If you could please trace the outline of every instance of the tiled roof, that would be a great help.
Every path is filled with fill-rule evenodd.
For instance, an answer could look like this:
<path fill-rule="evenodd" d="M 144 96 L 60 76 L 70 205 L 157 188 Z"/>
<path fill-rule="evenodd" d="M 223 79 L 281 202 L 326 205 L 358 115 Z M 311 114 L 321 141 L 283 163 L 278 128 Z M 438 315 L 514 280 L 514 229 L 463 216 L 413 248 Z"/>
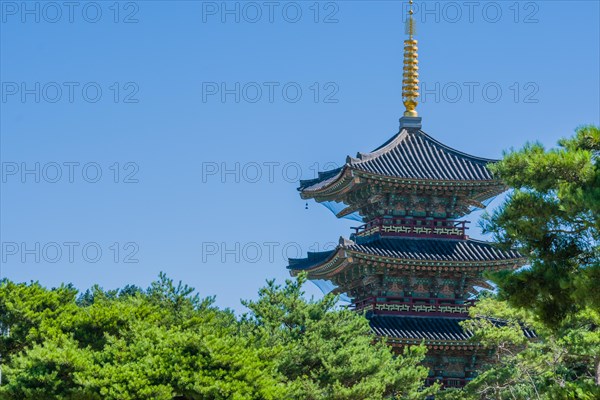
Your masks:
<path fill-rule="evenodd" d="M 366 254 L 402 259 L 421 260 L 444 261 L 495 261 L 519 258 L 523 257 L 518 252 L 510 250 L 506 251 L 498 249 L 492 243 L 469 239 L 465 240 L 449 239 L 421 238 L 388 238 L 384 239 L 380 239 L 364 244 L 355 244 L 351 245 L 346 249 Z"/>
<path fill-rule="evenodd" d="M 357 244 L 350 240 L 342 239 L 338 248 L 351 252 L 375 256 L 420 261 L 475 262 L 513 260 L 524 258 L 521 254 L 513 250 L 500 250 L 491 243 L 487 242 L 469 239 L 456 239 L 420 238 L 404 237 L 395 237 L 393 238 L 380 238 L 364 244 Z M 309 252 L 307 258 L 299 259 L 289 259 L 288 269 L 295 270 L 303 270 L 318 266 L 326 261 L 334 254 L 336 250 L 315 253 Z"/>
<path fill-rule="evenodd" d="M 455 150 L 437 141 L 421 131 L 410 131 L 404 130 L 395 137 L 386 145 L 371 153 L 363 154 L 359 153 L 357 158 L 350 158 L 350 165 L 357 169 L 376 174 L 388 176 L 429 180 L 445 180 L 460 181 L 493 180 L 492 176 L 486 165 L 494 160 L 475 157 Z"/>
<path fill-rule="evenodd" d="M 317 189 L 325 186 L 339 178 L 343 171 L 344 166 L 333 170 L 326 171 L 318 173 L 318 178 L 310 180 L 300 180 L 301 187 L 298 189 L 301 190 L 304 188 L 311 187 L 311 190 L 317 190 Z"/>
<path fill-rule="evenodd" d="M 375 315 L 370 318 L 369 322 L 372 330 L 379 336 L 410 339 L 444 340 L 459 341 L 465 341 L 473 336 L 472 332 L 462 330 L 464 329 L 458 324 L 466 319 L 461 318 L 423 317 L 393 316 L 381 316 Z"/>
<path fill-rule="evenodd" d="M 372 331 L 379 336 L 408 339 L 440 341 L 466 341 L 472 337 L 473 333 L 462 328 L 459 324 L 467 318 L 423 317 L 409 316 L 385 316 L 375 315 L 370 317 L 369 321 Z M 535 332 L 529 329 L 522 327 L 525 337 L 530 338 L 538 337 Z M 490 320 L 495 326 L 502 326 L 506 325 L 506 321 L 496 320 Z"/>
<path fill-rule="evenodd" d="M 346 168 L 382 176 L 410 179 L 445 181 L 490 181 L 495 180 L 486 166 L 496 160 L 476 157 L 458 151 L 439 142 L 420 130 L 408 130 L 404 129 L 379 148 L 370 153 L 359 153 L 356 158 L 348 157 L 344 167 L 320 173 L 317 179 L 300 181 L 299 191 L 312 191 L 321 189 L 342 175 Z"/>
<path fill-rule="evenodd" d="M 289 264 L 288 269 L 299 270 L 307 269 L 317 265 L 323 262 L 329 258 L 336 250 L 331 251 L 317 252 L 307 252 L 307 258 L 297 259 L 289 258 Z"/>

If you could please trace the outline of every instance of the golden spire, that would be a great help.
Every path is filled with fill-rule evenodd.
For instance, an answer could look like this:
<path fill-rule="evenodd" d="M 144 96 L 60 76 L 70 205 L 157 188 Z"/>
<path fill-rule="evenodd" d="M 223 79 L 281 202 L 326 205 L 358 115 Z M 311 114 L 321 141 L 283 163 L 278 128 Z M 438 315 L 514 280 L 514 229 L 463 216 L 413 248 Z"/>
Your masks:
<path fill-rule="evenodd" d="M 409 0 L 409 17 L 406 23 L 406 32 L 409 36 L 408 40 L 404 40 L 404 60 L 402 88 L 402 97 L 406 110 L 403 116 L 412 117 L 418 117 L 416 107 L 418 103 L 419 91 L 418 56 L 417 49 L 418 41 L 413 38 L 415 31 L 415 24 L 413 6 L 413 0 Z"/>

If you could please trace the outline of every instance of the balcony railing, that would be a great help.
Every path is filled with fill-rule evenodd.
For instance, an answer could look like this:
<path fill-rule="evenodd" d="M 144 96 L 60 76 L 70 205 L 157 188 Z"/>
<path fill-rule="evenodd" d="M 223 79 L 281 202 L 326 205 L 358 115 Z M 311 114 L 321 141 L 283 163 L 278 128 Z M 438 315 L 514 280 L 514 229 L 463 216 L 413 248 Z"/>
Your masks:
<path fill-rule="evenodd" d="M 461 221 L 442 219 L 408 218 L 404 217 L 380 217 L 358 227 L 354 227 L 355 231 L 354 237 L 363 237 L 378 234 L 382 236 L 435 237 L 455 238 L 464 239 L 466 236 L 465 230 L 469 228 L 465 225 L 470 221 Z"/>
<path fill-rule="evenodd" d="M 443 388 L 461 388 L 465 386 L 468 382 L 472 380 L 472 378 L 460 378 L 444 377 L 442 378 L 430 377 L 426 379 L 427 386 L 429 386 L 436 382 L 440 383 Z"/>
<path fill-rule="evenodd" d="M 394 297 L 385 297 L 385 301 L 380 301 L 375 297 L 371 297 L 357 302 L 354 305 L 356 311 L 369 311 L 378 314 L 402 314 L 413 315 L 426 313 L 436 315 L 461 316 L 468 314 L 468 308 L 475 304 L 475 300 L 432 298 Z"/>

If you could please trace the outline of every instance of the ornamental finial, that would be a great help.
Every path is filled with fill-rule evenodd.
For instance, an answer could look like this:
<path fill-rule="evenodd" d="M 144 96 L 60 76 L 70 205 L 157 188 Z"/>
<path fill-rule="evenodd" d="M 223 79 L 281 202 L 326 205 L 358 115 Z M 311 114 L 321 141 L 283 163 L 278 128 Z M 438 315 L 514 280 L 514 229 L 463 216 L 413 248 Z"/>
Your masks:
<path fill-rule="evenodd" d="M 409 3 L 409 12 L 408 10 L 409 17 L 406 23 L 406 35 L 407 33 L 412 40 L 412 36 L 416 33 L 415 30 L 416 26 L 415 25 L 413 14 L 414 14 L 413 5 L 413 0 L 410 0 Z"/>
<path fill-rule="evenodd" d="M 408 40 L 404 40 L 404 60 L 402 88 L 402 97 L 406 110 L 403 116 L 410 117 L 417 117 L 418 115 L 416 108 L 418 104 L 419 90 L 418 58 L 417 47 L 418 41 L 413 38 L 416 32 L 416 27 L 414 17 L 413 0 L 409 0 L 409 16 L 406 25 L 406 32 L 409 36 Z"/>

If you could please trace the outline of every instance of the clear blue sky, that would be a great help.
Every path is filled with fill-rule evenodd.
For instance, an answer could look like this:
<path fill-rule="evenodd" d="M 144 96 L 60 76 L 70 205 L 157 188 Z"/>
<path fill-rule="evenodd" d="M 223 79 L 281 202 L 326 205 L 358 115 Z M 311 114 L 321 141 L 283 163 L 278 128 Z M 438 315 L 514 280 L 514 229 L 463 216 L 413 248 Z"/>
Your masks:
<path fill-rule="evenodd" d="M 288 2 L 241 2 L 161 1 L 72 3 L 1 1 L 1 148 L 2 170 L 1 205 L 2 275 L 18 281 L 37 280 L 48 286 L 70 281 L 82 289 L 98 283 L 108 289 L 131 283 L 146 286 L 162 271 L 195 287 L 203 295 L 217 295 L 217 304 L 241 310 L 239 298 L 252 298 L 267 278 L 287 278 L 285 255 L 300 257 L 309 250 L 322 250 L 350 232 L 353 221 L 339 221 L 321 205 L 310 203 L 308 211 L 296 191 L 297 177 L 314 178 L 315 170 L 342 164 L 348 154 L 374 149 L 396 133 L 402 110 L 400 94 L 404 32 L 401 1 Z M 425 131 L 448 145 L 479 156 L 499 158 L 503 150 L 537 140 L 550 147 L 582 123 L 600 123 L 599 1 L 475 2 L 416 2 L 422 79 L 429 93 L 419 106 Z M 473 223 L 471 236 L 481 237 Z M 313 285 L 308 294 L 320 293 Z"/>

